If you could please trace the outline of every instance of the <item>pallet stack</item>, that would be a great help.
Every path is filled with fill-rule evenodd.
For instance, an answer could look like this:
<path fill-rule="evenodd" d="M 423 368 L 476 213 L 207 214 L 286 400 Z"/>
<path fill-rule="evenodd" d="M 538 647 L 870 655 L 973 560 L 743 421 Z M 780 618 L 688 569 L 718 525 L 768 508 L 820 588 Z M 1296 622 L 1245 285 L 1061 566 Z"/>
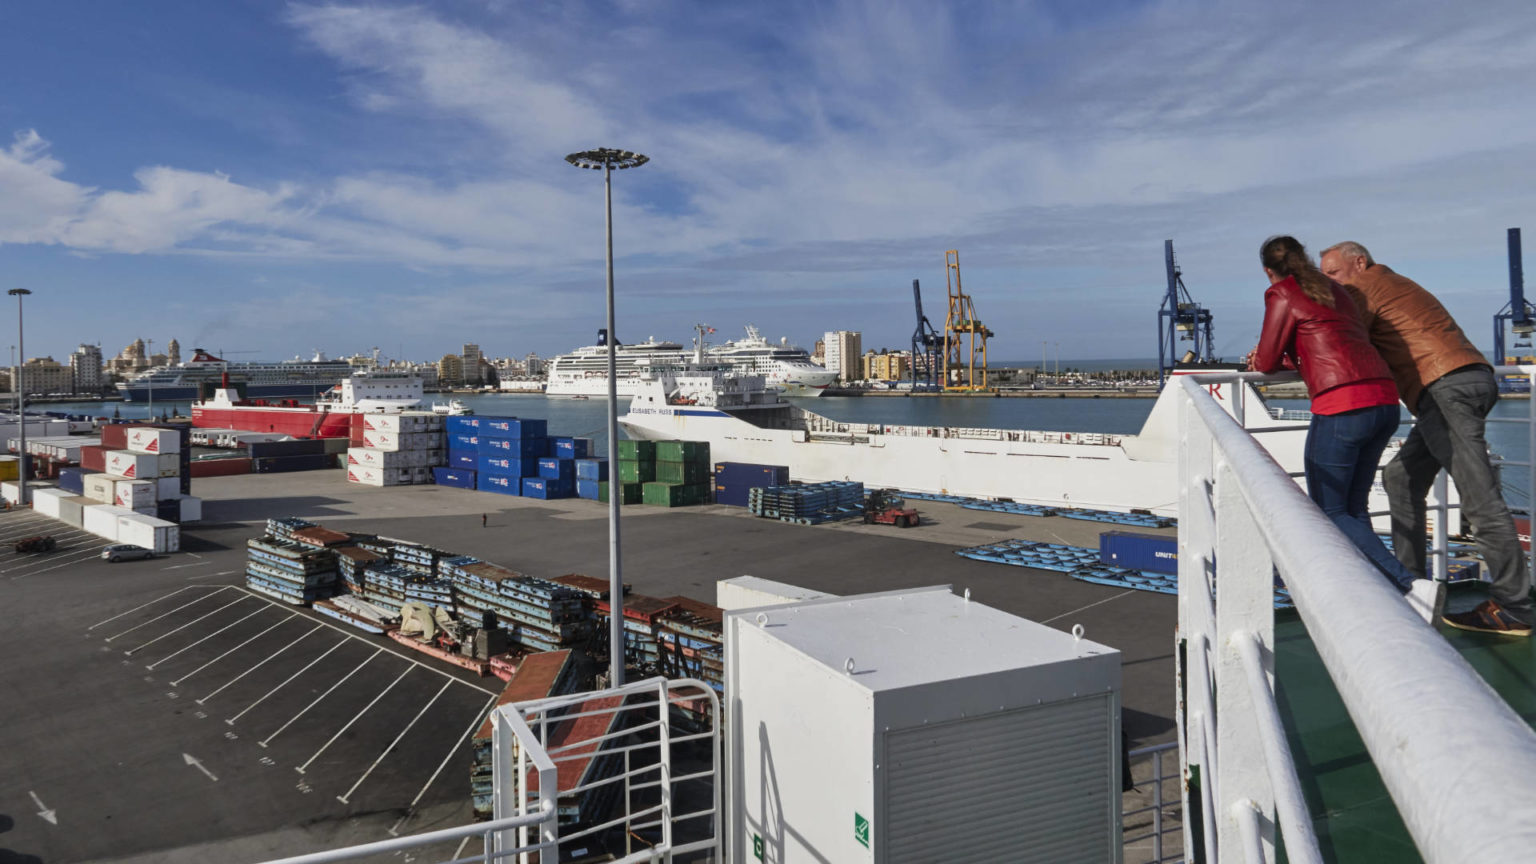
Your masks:
<path fill-rule="evenodd" d="M 428 412 L 403 412 L 396 414 L 365 414 L 347 452 L 348 482 L 374 486 L 391 486 L 433 483 L 432 468 L 445 465 L 446 459 L 443 416 Z"/>
<path fill-rule="evenodd" d="M 248 540 L 248 560 L 246 566 L 246 585 L 252 590 L 289 604 L 303 606 L 331 596 L 337 587 L 337 557 L 335 551 L 268 535 Z"/>
<path fill-rule="evenodd" d="M 547 651 L 576 644 L 586 639 L 592 633 L 592 619 L 585 596 L 579 591 L 560 584 L 530 577 L 490 564 L 476 563 L 456 568 L 457 576 L 454 581 L 460 619 L 476 626 L 484 626 L 488 613 L 512 641 L 534 651 Z"/>
<path fill-rule="evenodd" d="M 825 483 L 757 488 L 750 490 L 747 509 L 756 516 L 800 524 L 817 524 L 849 518 L 863 513 L 864 487 L 860 481 L 832 481 Z"/>

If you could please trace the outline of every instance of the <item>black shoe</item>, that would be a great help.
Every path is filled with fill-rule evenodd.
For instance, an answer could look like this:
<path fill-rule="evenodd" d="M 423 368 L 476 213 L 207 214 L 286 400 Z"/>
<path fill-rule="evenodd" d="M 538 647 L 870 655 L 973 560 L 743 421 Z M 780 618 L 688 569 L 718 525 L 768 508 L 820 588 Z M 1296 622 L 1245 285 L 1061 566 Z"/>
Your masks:
<path fill-rule="evenodd" d="M 1491 599 L 1485 601 L 1473 609 L 1463 612 L 1442 615 L 1442 620 L 1453 627 L 1465 630 L 1498 634 L 1502 635 L 1527 637 L 1531 635 L 1531 625 L 1517 619 L 1495 601 Z"/>

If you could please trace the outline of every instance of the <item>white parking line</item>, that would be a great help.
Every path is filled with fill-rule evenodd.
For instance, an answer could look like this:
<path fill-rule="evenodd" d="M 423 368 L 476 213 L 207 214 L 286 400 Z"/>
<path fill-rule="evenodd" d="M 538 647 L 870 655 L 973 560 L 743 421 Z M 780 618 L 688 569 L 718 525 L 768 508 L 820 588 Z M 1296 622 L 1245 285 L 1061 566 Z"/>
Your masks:
<path fill-rule="evenodd" d="M 47 524 L 50 520 L 40 518 L 22 523 L 10 523 L 3 530 L 15 533 L 8 533 L 0 537 L 0 542 L 8 542 L 12 540 L 35 534 L 47 528 Z"/>
<path fill-rule="evenodd" d="M 454 743 L 434 773 L 407 806 L 407 813 L 387 831 L 393 836 L 398 836 L 398 829 L 415 814 L 413 810 L 444 769 L 455 756 L 461 756 L 463 743 L 484 721 L 487 714 L 495 703 L 498 697 L 494 695 L 482 708 L 465 731 Z"/>
<path fill-rule="evenodd" d="M 381 691 L 361 710 L 328 740 L 320 749 L 301 765 L 295 768 L 298 773 L 305 773 L 306 768 L 317 758 L 348 729 L 384 697 L 397 684 L 416 667 L 412 663 L 389 685 Z"/>
<path fill-rule="evenodd" d="M 187 623 L 136 647 L 124 651 L 124 655 L 131 655 L 165 638 L 188 628 L 215 614 L 241 602 L 248 598 L 240 597 L 230 603 L 226 604 Z"/>
<path fill-rule="evenodd" d="M 242 716 L 322 660 L 343 645 L 347 644 L 346 640 L 340 640 L 323 654 L 313 660 L 303 668 L 278 685 L 234 716 L 225 720 L 227 724 L 232 725 Z"/>
<path fill-rule="evenodd" d="M 383 648 L 379 648 L 371 655 L 345 676 L 334 684 L 328 689 L 277 730 L 263 740 L 258 742 L 259 746 L 267 747 L 271 740 L 287 728 L 346 681 L 358 672 L 379 654 L 383 652 Z"/>
<path fill-rule="evenodd" d="M 104 641 L 110 642 L 147 625 L 153 623 L 190 606 L 194 605 L 222 591 L 227 590 L 230 586 L 221 586 L 213 591 L 198 598 L 197 599 L 169 611 L 129 629 L 110 637 L 106 637 Z M 88 629 L 94 629 L 97 627 L 110 622 L 125 615 L 143 608 L 170 597 L 184 589 L 179 590 L 132 610 L 102 621 Z"/>
<path fill-rule="evenodd" d="M 57 560 L 69 553 L 78 554 L 81 547 L 56 546 L 52 553 L 32 553 L 18 561 L 13 559 L 12 565 L 0 570 L 0 574 L 26 569 Z"/>
<path fill-rule="evenodd" d="M 134 612 L 139 611 L 163 600 L 168 599 L 184 591 L 196 588 L 213 586 L 185 586 L 139 606 L 92 625 L 86 629 L 88 633 L 98 627 L 111 622 Z M 230 586 L 223 586 L 216 589 L 214 593 L 225 589 Z"/>
<path fill-rule="evenodd" d="M 52 530 L 46 525 L 34 525 L 25 530 L 18 533 L 0 536 L 0 543 L 8 543 L 20 538 L 44 532 L 56 538 L 68 535 L 81 535 L 89 533 L 81 529 L 71 528 L 64 530 Z"/>
<path fill-rule="evenodd" d="M 342 795 L 337 798 L 342 803 L 349 803 L 350 795 L 362 784 L 381 761 L 392 751 L 415 724 L 448 688 L 452 682 L 445 682 L 438 692 L 434 695 L 386 748 L 379 755 L 358 780 Z"/>
<path fill-rule="evenodd" d="M 52 566 L 10 577 L 12 581 L 34 575 L 39 575 L 43 573 L 69 566 L 78 565 L 96 556 L 107 544 L 102 545 L 83 550 L 68 556 L 71 560 L 61 562 Z M 49 561 L 56 561 L 58 558 L 50 558 Z"/>
<path fill-rule="evenodd" d="M 209 566 L 212 562 L 207 561 L 197 561 L 183 564 L 160 568 L 163 571 L 182 569 L 190 567 Z"/>
<path fill-rule="evenodd" d="M 197 704 L 204 704 L 208 700 L 266 663 L 274 659 L 281 654 L 321 628 L 317 625 L 288 644 L 277 652 L 265 658 L 215 690 L 200 699 L 196 700 Z"/>
<path fill-rule="evenodd" d="M 249 644 L 296 617 L 297 612 L 282 619 L 237 645 L 195 670 L 179 679 L 171 682 L 172 686 L 179 685 L 200 672 Z"/>
<path fill-rule="evenodd" d="M 225 626 L 155 662 L 146 666 L 146 670 L 151 670 L 186 651 L 207 641 L 250 618 L 262 613 L 266 609 L 258 609 Z"/>

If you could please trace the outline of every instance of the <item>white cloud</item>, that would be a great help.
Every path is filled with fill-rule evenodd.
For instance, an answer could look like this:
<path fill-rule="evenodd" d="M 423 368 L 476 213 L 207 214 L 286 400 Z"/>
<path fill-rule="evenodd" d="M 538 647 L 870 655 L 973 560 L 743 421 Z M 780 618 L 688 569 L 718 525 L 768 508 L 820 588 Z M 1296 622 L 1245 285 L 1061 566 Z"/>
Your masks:
<path fill-rule="evenodd" d="M 12 146 L 0 151 L 0 243 L 56 243 L 67 222 L 78 210 L 90 191 L 56 177 L 64 168 L 62 163 L 48 155 L 49 145 L 34 129 L 16 132 Z"/>

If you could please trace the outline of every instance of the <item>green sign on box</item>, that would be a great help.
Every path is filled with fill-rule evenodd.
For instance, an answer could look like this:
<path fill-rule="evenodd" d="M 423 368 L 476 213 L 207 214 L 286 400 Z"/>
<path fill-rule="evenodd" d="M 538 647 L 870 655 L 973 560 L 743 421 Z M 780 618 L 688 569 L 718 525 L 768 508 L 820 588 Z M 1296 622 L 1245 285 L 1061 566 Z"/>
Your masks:
<path fill-rule="evenodd" d="M 754 857 L 758 860 L 764 860 L 764 844 L 760 835 L 754 834 L 752 838 Z"/>
<path fill-rule="evenodd" d="M 870 845 L 870 823 L 867 819 L 857 812 L 855 812 L 854 827 L 854 835 L 856 840 L 867 849 Z"/>

